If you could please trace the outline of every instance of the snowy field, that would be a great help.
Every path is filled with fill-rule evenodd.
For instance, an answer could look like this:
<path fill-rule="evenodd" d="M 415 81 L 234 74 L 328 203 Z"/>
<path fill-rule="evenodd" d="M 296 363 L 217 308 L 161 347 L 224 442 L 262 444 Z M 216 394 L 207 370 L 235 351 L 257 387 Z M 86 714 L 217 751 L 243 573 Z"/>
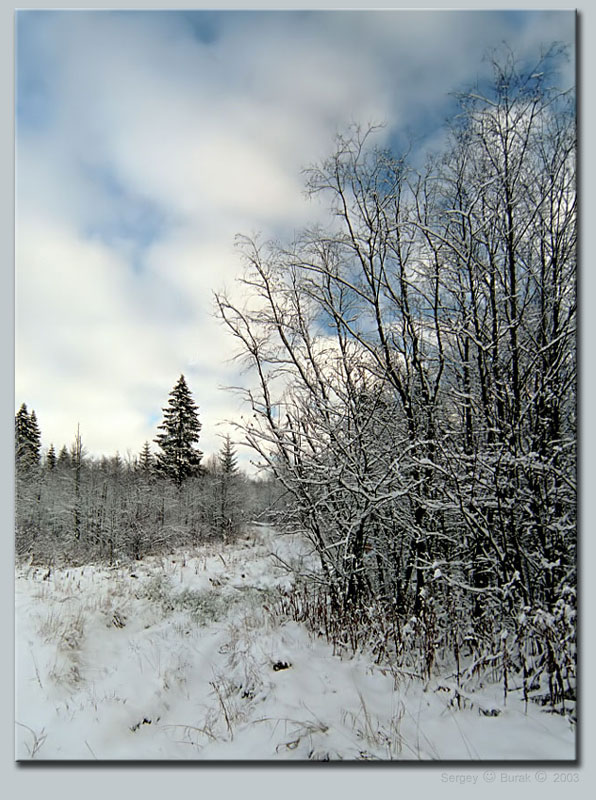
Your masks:
<path fill-rule="evenodd" d="M 228 547 L 206 547 L 114 568 L 88 566 L 50 571 L 29 565 L 16 569 L 16 757 L 20 760 L 223 760 L 364 760 L 387 759 L 418 760 L 562 760 L 575 758 L 575 728 L 564 718 L 531 704 L 526 713 L 518 691 L 511 691 L 504 706 L 501 685 L 469 695 L 458 709 L 450 679 L 437 677 L 426 685 L 376 665 L 363 656 L 340 658 L 324 640 L 314 637 L 306 628 L 275 613 L 275 592 L 290 581 L 273 552 L 289 563 L 304 556 L 297 541 L 255 527 L 248 538 Z"/>

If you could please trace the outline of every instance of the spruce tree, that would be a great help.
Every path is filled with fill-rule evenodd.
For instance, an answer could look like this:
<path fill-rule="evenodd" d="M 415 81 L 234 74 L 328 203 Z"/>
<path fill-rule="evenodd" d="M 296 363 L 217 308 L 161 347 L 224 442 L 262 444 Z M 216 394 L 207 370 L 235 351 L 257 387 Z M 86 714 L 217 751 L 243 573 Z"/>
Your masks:
<path fill-rule="evenodd" d="M 59 453 L 57 463 L 58 468 L 65 468 L 70 467 L 71 463 L 70 457 L 67 446 L 63 445 Z"/>
<path fill-rule="evenodd" d="M 219 456 L 220 463 L 223 474 L 228 475 L 232 475 L 236 474 L 238 469 L 237 464 L 237 458 L 236 453 L 231 443 L 229 433 L 225 438 Z"/>
<path fill-rule="evenodd" d="M 55 449 L 52 442 L 48 451 L 46 459 L 46 464 L 49 470 L 54 470 L 56 466 L 57 460 Z"/>
<path fill-rule="evenodd" d="M 236 534 L 241 526 L 243 515 L 243 482 L 237 466 L 237 456 L 229 435 L 226 435 L 218 455 L 217 462 L 218 467 L 215 478 L 215 495 L 216 501 L 214 517 L 215 530 L 225 539 Z"/>
<path fill-rule="evenodd" d="M 25 403 L 23 403 L 20 408 L 15 418 L 15 456 L 18 469 L 28 469 L 39 464 L 40 460 L 41 446 L 41 436 L 34 410 L 29 413 Z"/>
<path fill-rule="evenodd" d="M 17 465 L 21 465 L 25 458 L 28 448 L 29 424 L 29 415 L 26 404 L 24 402 L 15 416 L 15 454 Z"/>
<path fill-rule="evenodd" d="M 41 433 L 38 424 L 35 412 L 33 409 L 30 415 L 30 437 L 32 457 L 35 464 L 39 464 L 41 457 Z"/>
<path fill-rule="evenodd" d="M 139 455 L 138 462 L 138 468 L 141 472 L 145 473 L 149 473 L 152 471 L 154 464 L 154 458 L 150 450 L 150 445 L 148 441 L 145 441 L 144 445 Z"/>
<path fill-rule="evenodd" d="M 185 379 L 182 375 L 170 394 L 168 405 L 164 410 L 164 420 L 158 427 L 162 432 L 154 440 L 161 450 L 156 457 L 156 468 L 159 473 L 171 480 L 179 487 L 189 477 L 199 474 L 202 452 L 196 448 L 201 427 L 198 417 L 198 409 L 193 400 Z"/>

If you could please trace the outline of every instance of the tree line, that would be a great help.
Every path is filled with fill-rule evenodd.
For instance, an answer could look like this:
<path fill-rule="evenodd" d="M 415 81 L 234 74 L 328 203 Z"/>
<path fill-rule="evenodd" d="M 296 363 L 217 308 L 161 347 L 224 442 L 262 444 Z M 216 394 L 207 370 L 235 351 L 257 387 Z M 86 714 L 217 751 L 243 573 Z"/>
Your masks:
<path fill-rule="evenodd" d="M 118 454 L 94 459 L 87 455 L 78 429 L 71 447 L 63 446 L 57 456 L 53 443 L 42 458 L 41 435 L 35 412 L 23 404 L 15 416 L 16 501 L 16 552 L 18 557 L 27 557 L 45 563 L 57 560 L 80 563 L 95 559 L 113 562 L 123 558 L 141 558 L 146 554 L 163 552 L 175 547 L 213 540 L 228 541 L 239 535 L 245 522 L 263 509 L 272 490 L 267 481 L 251 479 L 239 469 L 236 451 L 228 434 L 224 439 L 220 451 L 203 462 L 203 453 L 197 448 L 201 427 L 197 408 L 185 379 L 182 375 L 170 394 L 155 441 L 159 449 L 155 456 L 147 440 L 138 456 L 124 459 Z"/>

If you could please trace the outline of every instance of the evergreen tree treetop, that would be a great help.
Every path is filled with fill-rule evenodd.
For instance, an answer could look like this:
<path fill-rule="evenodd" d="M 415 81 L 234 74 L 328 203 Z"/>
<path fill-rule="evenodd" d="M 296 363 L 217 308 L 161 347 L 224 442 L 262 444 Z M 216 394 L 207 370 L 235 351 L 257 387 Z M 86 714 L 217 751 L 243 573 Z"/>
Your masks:
<path fill-rule="evenodd" d="M 47 466 L 51 471 L 55 468 L 57 463 L 57 459 L 55 449 L 53 443 L 51 443 L 47 454 L 46 461 Z"/>
<path fill-rule="evenodd" d="M 138 464 L 138 468 L 142 471 L 148 473 L 152 470 L 154 463 L 154 458 L 152 454 L 150 449 L 150 445 L 149 441 L 145 441 L 142 449 L 139 455 Z"/>
<path fill-rule="evenodd" d="M 15 417 L 15 434 L 17 438 L 17 445 L 19 438 L 25 438 L 29 427 L 29 422 L 30 418 L 26 403 L 22 403 L 20 408 Z"/>
<path fill-rule="evenodd" d="M 57 461 L 57 467 L 69 467 L 71 463 L 70 456 L 67 446 L 63 445 L 59 453 Z"/>
<path fill-rule="evenodd" d="M 20 468 L 26 469 L 39 464 L 41 455 L 41 435 L 36 416 L 35 411 L 28 412 L 27 406 L 24 402 L 15 416 L 15 454 L 17 466 Z"/>
<path fill-rule="evenodd" d="M 238 469 L 236 452 L 231 442 L 229 434 L 227 434 L 224 440 L 219 456 L 222 472 L 226 475 L 233 475 L 237 473 Z"/>
<path fill-rule="evenodd" d="M 201 426 L 198 416 L 198 408 L 193 399 L 185 379 L 182 374 L 171 392 L 167 406 L 163 409 L 164 415 L 163 422 L 157 427 L 161 431 L 154 440 L 161 450 L 156 457 L 156 471 L 174 481 L 178 487 L 189 477 L 199 474 L 202 453 L 197 447 Z"/>
<path fill-rule="evenodd" d="M 39 464 L 41 453 L 41 432 L 39 428 L 35 411 L 33 409 L 30 414 L 30 428 L 31 444 L 35 462 Z"/>

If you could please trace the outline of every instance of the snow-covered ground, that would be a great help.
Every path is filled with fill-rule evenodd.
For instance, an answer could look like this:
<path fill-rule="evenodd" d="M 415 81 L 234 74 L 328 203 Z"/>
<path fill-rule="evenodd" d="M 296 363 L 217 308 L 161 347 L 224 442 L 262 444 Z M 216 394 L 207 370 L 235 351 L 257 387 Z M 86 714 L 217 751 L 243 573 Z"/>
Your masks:
<path fill-rule="evenodd" d="M 500 686 L 477 692 L 458 710 L 449 682 L 437 678 L 427 685 L 395 675 L 362 656 L 342 659 L 301 625 L 278 616 L 274 608 L 276 587 L 289 583 L 288 574 L 270 554 L 275 551 L 286 563 L 304 556 L 298 541 L 255 527 L 250 538 L 224 548 L 211 546 L 115 568 L 89 566 L 50 571 L 37 567 L 19 567 L 16 578 L 16 759 L 159 760 L 454 759 L 476 760 L 567 759 L 575 758 L 575 729 L 566 719 L 531 704 L 526 713 L 518 692 L 511 692 L 505 706 Z"/>

